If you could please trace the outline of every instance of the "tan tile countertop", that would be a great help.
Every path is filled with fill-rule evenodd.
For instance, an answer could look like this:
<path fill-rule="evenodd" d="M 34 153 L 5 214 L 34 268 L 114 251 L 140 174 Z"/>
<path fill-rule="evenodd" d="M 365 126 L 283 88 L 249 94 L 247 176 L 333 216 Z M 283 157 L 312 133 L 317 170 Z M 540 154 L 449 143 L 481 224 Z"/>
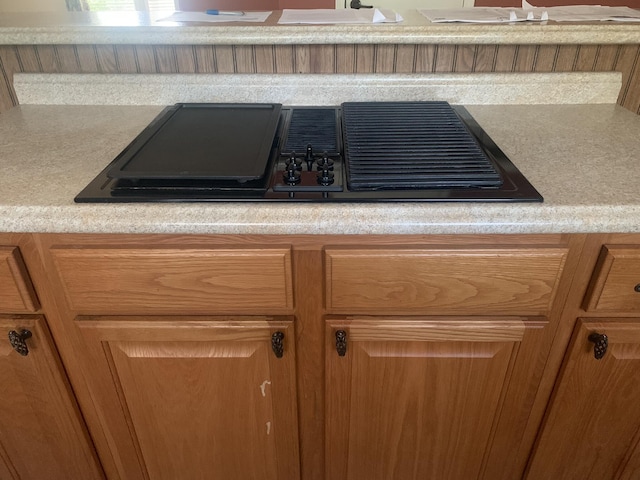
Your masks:
<path fill-rule="evenodd" d="M 636 232 L 640 232 L 640 173 L 638 166 L 640 146 L 640 117 L 618 106 L 605 105 L 472 105 L 468 110 L 546 199 L 542 204 L 432 203 L 343 204 L 255 203 L 229 202 L 174 204 L 74 204 L 73 197 L 92 179 L 161 111 L 161 106 L 57 106 L 23 105 L 0 115 L 0 232 L 170 233 L 290 234 L 477 233 Z"/>
<path fill-rule="evenodd" d="M 192 44 L 242 45 L 267 44 L 466 44 L 640 44 L 640 29 L 638 23 L 596 22 L 589 23 L 519 22 L 508 24 L 478 24 L 432 23 L 416 10 L 399 11 L 405 21 L 396 24 L 346 25 L 276 25 L 281 12 L 276 11 L 263 23 L 250 23 L 182 24 L 158 21 L 169 13 L 160 14 L 95 12 L 3 13 L 0 17 L 0 45 L 61 44 L 142 44 L 169 45 Z"/>

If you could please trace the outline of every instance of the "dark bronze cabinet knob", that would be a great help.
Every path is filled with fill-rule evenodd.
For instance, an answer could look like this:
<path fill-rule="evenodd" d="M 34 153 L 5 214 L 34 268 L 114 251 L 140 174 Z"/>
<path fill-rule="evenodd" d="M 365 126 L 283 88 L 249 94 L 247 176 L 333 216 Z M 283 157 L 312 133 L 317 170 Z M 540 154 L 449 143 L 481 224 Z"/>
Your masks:
<path fill-rule="evenodd" d="M 338 330 L 335 332 L 336 342 L 336 349 L 339 356 L 345 356 L 347 349 L 347 336 L 345 330 Z"/>
<path fill-rule="evenodd" d="M 32 336 L 32 333 L 28 330 L 24 329 L 19 332 L 12 330 L 8 333 L 8 336 L 10 343 L 16 352 L 23 356 L 27 356 L 29 352 L 26 342 L 26 340 Z"/>
<path fill-rule="evenodd" d="M 599 360 L 603 358 L 606 353 L 608 346 L 608 339 L 607 335 L 595 333 L 589 334 L 588 340 L 594 343 L 594 357 Z"/>
<path fill-rule="evenodd" d="M 277 358 L 282 358 L 283 356 L 284 345 L 283 344 L 284 336 L 283 332 L 278 331 L 273 333 L 271 339 L 272 350 Z"/>

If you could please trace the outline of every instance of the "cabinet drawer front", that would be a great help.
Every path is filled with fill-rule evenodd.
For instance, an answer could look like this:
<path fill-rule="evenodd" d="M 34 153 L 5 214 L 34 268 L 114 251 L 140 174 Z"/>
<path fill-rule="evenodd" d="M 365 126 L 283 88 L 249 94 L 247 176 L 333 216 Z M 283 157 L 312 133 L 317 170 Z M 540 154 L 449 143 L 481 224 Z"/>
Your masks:
<path fill-rule="evenodd" d="M 503 248 L 499 249 L 440 249 L 418 250 L 384 249 L 348 250 L 331 249 L 326 251 L 327 285 L 327 308 L 335 311 L 416 313 L 427 311 L 431 314 L 465 314 L 516 313 L 520 315 L 542 315 L 550 310 L 566 258 L 566 250 L 559 248 Z"/>
<path fill-rule="evenodd" d="M 37 310 L 39 306 L 32 283 L 29 277 L 18 248 L 13 246 L 0 246 L 0 311 L 7 313 L 16 313 L 33 312 Z"/>
<path fill-rule="evenodd" d="M 84 313 L 204 313 L 211 311 L 265 313 L 270 309 L 277 310 L 292 308 L 291 263 L 290 250 L 285 248 L 242 249 L 158 248 L 149 249 L 125 248 L 53 248 L 51 252 L 61 280 L 63 289 L 71 309 Z"/>
<path fill-rule="evenodd" d="M 599 257 L 585 300 L 585 309 L 591 311 L 607 311 L 640 312 L 640 246 L 604 246 Z"/>

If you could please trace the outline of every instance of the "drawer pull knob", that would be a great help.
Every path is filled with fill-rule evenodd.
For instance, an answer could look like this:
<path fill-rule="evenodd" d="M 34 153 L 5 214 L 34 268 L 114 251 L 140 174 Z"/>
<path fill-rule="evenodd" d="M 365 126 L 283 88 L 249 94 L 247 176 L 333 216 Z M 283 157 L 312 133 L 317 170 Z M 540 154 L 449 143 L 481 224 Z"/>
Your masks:
<path fill-rule="evenodd" d="M 11 345 L 17 353 L 23 356 L 27 356 L 29 352 L 26 340 L 32 336 L 32 333 L 28 330 L 24 329 L 19 332 L 13 330 L 9 331 L 8 336 Z"/>
<path fill-rule="evenodd" d="M 640 293 L 640 284 L 637 284 L 636 286 L 635 284 L 634 291 Z"/>
<path fill-rule="evenodd" d="M 271 339 L 272 350 L 277 358 L 282 358 L 283 356 L 284 345 L 283 344 L 284 336 L 283 332 L 278 331 L 273 333 Z"/>
<path fill-rule="evenodd" d="M 607 335 L 595 333 L 589 334 L 588 340 L 594 343 L 594 357 L 598 360 L 602 359 L 607 351 L 608 345 L 608 339 Z"/>
<path fill-rule="evenodd" d="M 347 349 L 347 333 L 343 330 L 337 330 L 335 334 L 336 340 L 336 350 L 339 356 L 345 356 Z"/>

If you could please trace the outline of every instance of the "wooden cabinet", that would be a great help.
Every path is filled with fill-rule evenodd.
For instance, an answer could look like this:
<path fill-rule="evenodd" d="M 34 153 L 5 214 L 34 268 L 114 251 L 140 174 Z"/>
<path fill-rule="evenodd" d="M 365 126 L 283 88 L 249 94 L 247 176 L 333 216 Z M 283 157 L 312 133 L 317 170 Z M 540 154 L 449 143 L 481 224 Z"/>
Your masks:
<path fill-rule="evenodd" d="M 577 324 L 549 414 L 527 477 L 531 479 L 556 478 L 583 480 L 594 479 L 640 479 L 640 407 L 640 319 L 607 319 L 594 320 L 580 319 Z M 601 359 L 595 359 L 594 344 L 589 339 L 591 334 L 608 335 L 608 350 Z"/>
<path fill-rule="evenodd" d="M 132 237 L 103 238 L 96 236 L 83 244 L 59 242 L 57 237 L 45 247 L 64 329 L 72 336 L 95 414 L 91 430 L 99 439 L 98 448 L 109 478 L 154 480 L 183 478 L 196 479 L 300 479 L 296 376 L 295 338 L 290 247 L 210 245 L 210 238 L 197 245 L 163 243 L 172 237 L 149 238 L 149 242 Z"/>
<path fill-rule="evenodd" d="M 568 254 L 566 246 L 473 246 L 444 247 L 327 248 L 326 253 L 326 304 L 329 315 L 326 319 L 326 478 L 332 480 L 386 479 L 513 479 L 521 475 L 532 439 L 526 435 L 559 309 L 556 300 Z"/>
<path fill-rule="evenodd" d="M 589 263 L 597 257 L 581 306 L 575 310 L 579 315 L 545 421 L 528 469 L 528 479 L 557 478 L 581 480 L 596 479 L 640 479 L 640 247 L 634 244 L 613 242 L 639 239 L 612 235 L 605 239 L 612 241 L 601 246 L 597 244 L 587 251 L 585 262 Z M 602 335 L 606 335 L 606 351 L 603 341 Z"/>
<path fill-rule="evenodd" d="M 97 479 L 102 478 L 101 470 L 94 455 L 93 449 L 44 317 L 39 312 L 40 306 L 18 246 L 0 246 L 0 368 L 0 478 L 5 479 Z M 13 348 L 9 340 L 10 331 L 15 333 L 13 343 L 21 354 Z M 29 332 L 22 338 L 15 338 L 24 332 Z M 29 315 L 23 312 L 36 312 Z"/>

